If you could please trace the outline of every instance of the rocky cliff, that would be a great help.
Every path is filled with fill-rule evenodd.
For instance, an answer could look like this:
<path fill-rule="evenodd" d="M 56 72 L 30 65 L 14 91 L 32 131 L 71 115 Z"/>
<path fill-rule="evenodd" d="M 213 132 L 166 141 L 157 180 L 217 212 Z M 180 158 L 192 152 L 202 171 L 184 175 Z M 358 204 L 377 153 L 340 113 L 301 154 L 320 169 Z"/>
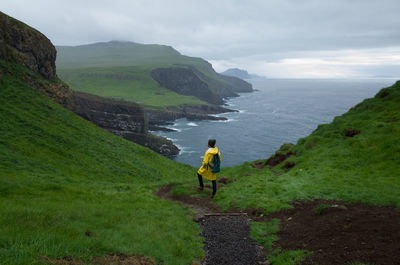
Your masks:
<path fill-rule="evenodd" d="M 175 67 L 171 67 L 169 68 L 158 68 L 151 71 L 151 77 L 158 82 L 161 86 L 180 94 L 188 96 L 194 96 L 206 102 L 213 104 L 223 104 L 223 100 L 217 93 L 213 91 L 208 87 L 207 83 L 203 82 L 193 71 L 192 69 Z"/>
<path fill-rule="evenodd" d="M 173 156 L 179 154 L 179 149 L 169 140 L 149 134 L 147 131 L 146 121 L 144 116 L 144 112 L 141 106 L 135 103 L 108 99 L 81 92 L 74 92 L 75 113 L 112 133 L 134 142 L 150 148 L 150 149 L 166 156 Z"/>
<path fill-rule="evenodd" d="M 56 68 L 55 64 L 56 54 L 56 49 L 44 35 L 32 28 L 19 21 L 12 18 L 0 12 L 0 44 L 2 47 L 0 50 L 0 58 L 5 59 L 5 58 L 14 57 L 18 62 L 31 70 L 40 74 L 44 77 L 50 79 L 56 77 Z"/>
<path fill-rule="evenodd" d="M 230 84 L 230 87 L 233 91 L 238 93 L 251 92 L 253 91 L 252 85 L 249 83 L 239 78 L 231 76 L 221 75 L 223 74 L 218 74 L 219 78 L 220 78 Z"/>
<path fill-rule="evenodd" d="M 138 104 L 112 100 L 81 93 L 73 93 L 72 90 L 57 77 L 55 64 L 56 56 L 56 50 L 48 38 L 36 30 L 15 19 L 12 18 L 0 12 L 0 59 L 7 62 L 16 63 L 27 68 L 25 72 L 20 78 L 27 82 L 30 86 L 39 90 L 58 103 L 75 112 L 86 119 L 111 132 L 124 138 L 150 148 L 159 153 L 168 156 L 179 154 L 179 149 L 168 140 L 164 138 L 155 136 L 148 133 L 143 109 Z M 2 70 L 0 66 L 0 78 L 2 74 Z"/>
<path fill-rule="evenodd" d="M 251 84 L 239 78 L 231 76 L 222 75 L 215 72 L 211 65 L 208 64 L 207 71 L 213 74 L 215 78 L 209 77 L 196 67 L 192 65 L 180 64 L 176 64 L 177 67 L 159 68 L 152 70 L 151 74 L 152 78 L 158 82 L 161 86 L 171 90 L 179 94 L 190 96 L 194 96 L 202 100 L 211 104 L 221 105 L 225 102 L 222 99 L 230 97 L 237 97 L 239 92 L 252 92 L 253 89 Z"/>
<path fill-rule="evenodd" d="M 184 105 L 176 107 L 170 107 L 165 110 L 154 110 L 150 109 L 144 111 L 147 118 L 150 130 L 169 130 L 161 126 L 167 125 L 172 121 L 182 118 L 186 118 L 189 120 L 227 120 L 226 118 L 222 117 L 213 116 L 212 114 L 217 114 L 221 113 L 234 112 L 234 110 L 227 109 L 216 105 L 210 104 L 205 104 L 201 105 Z"/>
<path fill-rule="evenodd" d="M 24 66 L 45 79 L 37 78 L 33 75 L 27 74 L 22 78 L 32 86 L 41 91 L 58 103 L 69 109 L 73 109 L 72 91 L 57 78 L 55 61 L 56 57 L 56 50 L 48 38 L 36 30 L 15 19 L 0 12 L 0 59 L 11 62 L 17 63 Z"/>

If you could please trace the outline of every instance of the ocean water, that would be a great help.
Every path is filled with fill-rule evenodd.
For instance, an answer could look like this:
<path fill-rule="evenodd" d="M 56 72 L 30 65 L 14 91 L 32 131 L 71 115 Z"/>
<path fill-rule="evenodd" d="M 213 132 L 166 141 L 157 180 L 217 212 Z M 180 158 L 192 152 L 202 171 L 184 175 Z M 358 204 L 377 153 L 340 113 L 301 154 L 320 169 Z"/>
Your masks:
<path fill-rule="evenodd" d="M 201 164 L 203 155 L 207 148 L 208 139 L 213 138 L 217 140 L 217 145 L 222 154 L 222 167 L 239 165 L 246 161 L 269 158 L 282 144 L 287 142 L 296 143 L 298 139 L 309 135 L 318 125 L 331 122 L 335 116 L 341 115 L 366 98 L 372 97 L 382 88 L 392 85 L 396 80 L 391 79 L 257 79 L 249 81 L 257 91 L 250 93 L 243 93 L 238 97 L 227 100 L 228 107 L 239 112 L 219 114 L 218 116 L 227 117 L 228 121 L 189 121 L 185 119 L 176 120 L 170 128 L 176 130 L 175 132 L 152 132 L 170 139 L 182 150 L 174 160 L 182 162 L 198 168 Z"/>

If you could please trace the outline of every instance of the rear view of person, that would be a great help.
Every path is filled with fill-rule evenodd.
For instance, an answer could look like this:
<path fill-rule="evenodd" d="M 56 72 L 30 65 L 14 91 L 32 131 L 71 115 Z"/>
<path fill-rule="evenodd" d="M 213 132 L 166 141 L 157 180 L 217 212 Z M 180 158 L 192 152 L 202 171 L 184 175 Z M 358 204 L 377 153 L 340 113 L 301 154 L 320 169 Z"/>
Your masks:
<path fill-rule="evenodd" d="M 211 198 L 215 197 L 216 191 L 216 175 L 219 171 L 220 167 L 221 155 L 218 149 L 215 145 L 217 140 L 213 139 L 209 139 L 211 140 L 208 140 L 208 149 L 205 153 L 202 165 L 199 169 L 197 173 L 199 182 L 199 190 L 203 190 L 204 189 L 203 178 L 204 177 L 213 182 L 212 183 L 213 190 Z"/>

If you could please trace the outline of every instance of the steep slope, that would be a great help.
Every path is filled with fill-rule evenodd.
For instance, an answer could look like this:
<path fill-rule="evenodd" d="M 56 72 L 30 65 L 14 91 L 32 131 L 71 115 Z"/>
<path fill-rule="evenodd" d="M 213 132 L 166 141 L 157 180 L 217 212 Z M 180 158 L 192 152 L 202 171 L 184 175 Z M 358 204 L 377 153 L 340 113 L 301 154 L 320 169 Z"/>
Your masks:
<path fill-rule="evenodd" d="M 168 156 L 178 155 L 179 150 L 170 140 L 150 134 L 147 130 L 147 123 L 142 107 L 135 103 L 113 100 L 77 93 L 73 94 L 72 90 L 57 77 L 55 63 L 56 55 L 56 51 L 54 47 L 51 43 L 44 35 L 19 21 L 12 18 L 0 12 L 0 59 L 10 62 L 18 63 L 39 74 L 42 78 L 38 78 L 28 73 L 20 77 L 32 86 L 38 89 L 58 103 L 100 126 L 118 135 L 147 147 L 161 154 Z"/>
<path fill-rule="evenodd" d="M 145 255 L 162 264 L 189 264 L 202 256 L 198 226 L 192 222 L 187 210 L 178 205 L 159 200 L 153 193 L 161 185 L 171 183 L 181 183 L 194 174 L 194 169 L 167 159 L 150 150 L 116 136 L 83 119 L 57 103 L 63 103 L 69 93 L 63 94 L 63 88 L 68 89 L 55 76 L 50 77 L 38 67 L 30 67 L 23 61 L 24 53 L 20 48 L 2 44 L 3 49 L 0 64 L 0 246 L 0 259 L 2 264 L 33 264 L 56 263 L 58 259 L 75 260 L 87 263 L 95 257 L 102 257 L 112 253 L 125 253 L 129 256 Z M 11 20 L 25 30 L 32 33 L 29 27 L 17 21 Z"/>
<path fill-rule="evenodd" d="M 321 125 L 308 137 L 300 139 L 296 145 L 285 144 L 268 160 L 259 161 L 256 165 L 264 170 L 251 168 L 252 163 L 228 169 L 225 173 L 236 179 L 232 184 L 230 189 L 224 189 L 220 198 L 219 202 L 227 208 L 233 198 L 234 191 L 240 190 L 243 197 L 239 200 L 234 199 L 236 206 L 243 207 L 260 207 L 270 212 L 289 207 L 288 203 L 294 200 L 312 198 L 333 199 L 364 202 L 382 205 L 394 205 L 400 208 L 400 147 L 398 140 L 400 133 L 400 80 L 392 86 L 383 89 L 373 98 L 367 99 L 357 105 L 341 116 L 335 118 L 332 123 Z M 254 175 L 251 179 L 238 177 L 247 172 Z"/>

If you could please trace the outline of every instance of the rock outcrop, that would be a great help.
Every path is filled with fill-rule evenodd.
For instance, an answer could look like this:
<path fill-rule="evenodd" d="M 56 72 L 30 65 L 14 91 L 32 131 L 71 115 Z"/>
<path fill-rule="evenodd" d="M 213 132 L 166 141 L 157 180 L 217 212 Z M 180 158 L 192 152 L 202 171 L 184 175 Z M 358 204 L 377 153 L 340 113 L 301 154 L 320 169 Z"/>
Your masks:
<path fill-rule="evenodd" d="M 217 76 L 226 82 L 230 85 L 229 88 L 233 91 L 239 93 L 249 92 L 253 92 L 253 89 L 251 84 L 239 78 L 231 76 L 227 76 L 220 74 Z"/>
<path fill-rule="evenodd" d="M 183 105 L 175 107 L 170 107 L 165 110 L 145 110 L 145 114 L 148 121 L 150 131 L 151 130 L 165 130 L 165 128 L 159 126 L 168 125 L 170 121 L 182 118 L 186 118 L 189 120 L 226 120 L 226 118 L 222 117 L 213 116 L 213 114 L 225 113 L 230 112 L 234 112 L 234 110 L 227 109 L 216 105 L 210 104 L 204 104 L 202 105 Z"/>
<path fill-rule="evenodd" d="M 38 74 L 42 78 L 39 78 L 31 74 L 27 74 L 21 77 L 33 87 L 41 91 L 58 103 L 69 109 L 74 109 L 71 89 L 57 78 L 55 61 L 56 57 L 56 50 L 48 38 L 36 30 L 19 21 L 0 12 L 0 59 L 10 62 L 19 64 Z"/>
<path fill-rule="evenodd" d="M 168 68 L 158 68 L 151 71 L 151 77 L 158 82 L 161 86 L 180 94 L 188 96 L 194 96 L 208 103 L 221 105 L 223 102 L 222 98 L 215 92 L 210 89 L 207 84 L 200 79 L 191 69 L 187 68 L 173 67 Z"/>
<path fill-rule="evenodd" d="M 0 12 L 0 58 L 8 60 L 12 58 L 24 66 L 48 79 L 55 78 L 56 76 L 56 67 L 55 63 L 56 55 L 56 49 L 51 43 L 49 39 L 39 32 L 23 23 Z"/>
<path fill-rule="evenodd" d="M 81 92 L 74 92 L 75 112 L 87 120 L 112 133 L 139 144 L 150 148 L 150 149 L 166 156 L 173 156 L 179 154 L 179 150 L 171 141 L 164 138 L 155 136 L 148 133 L 143 109 L 139 104 L 104 98 Z"/>

